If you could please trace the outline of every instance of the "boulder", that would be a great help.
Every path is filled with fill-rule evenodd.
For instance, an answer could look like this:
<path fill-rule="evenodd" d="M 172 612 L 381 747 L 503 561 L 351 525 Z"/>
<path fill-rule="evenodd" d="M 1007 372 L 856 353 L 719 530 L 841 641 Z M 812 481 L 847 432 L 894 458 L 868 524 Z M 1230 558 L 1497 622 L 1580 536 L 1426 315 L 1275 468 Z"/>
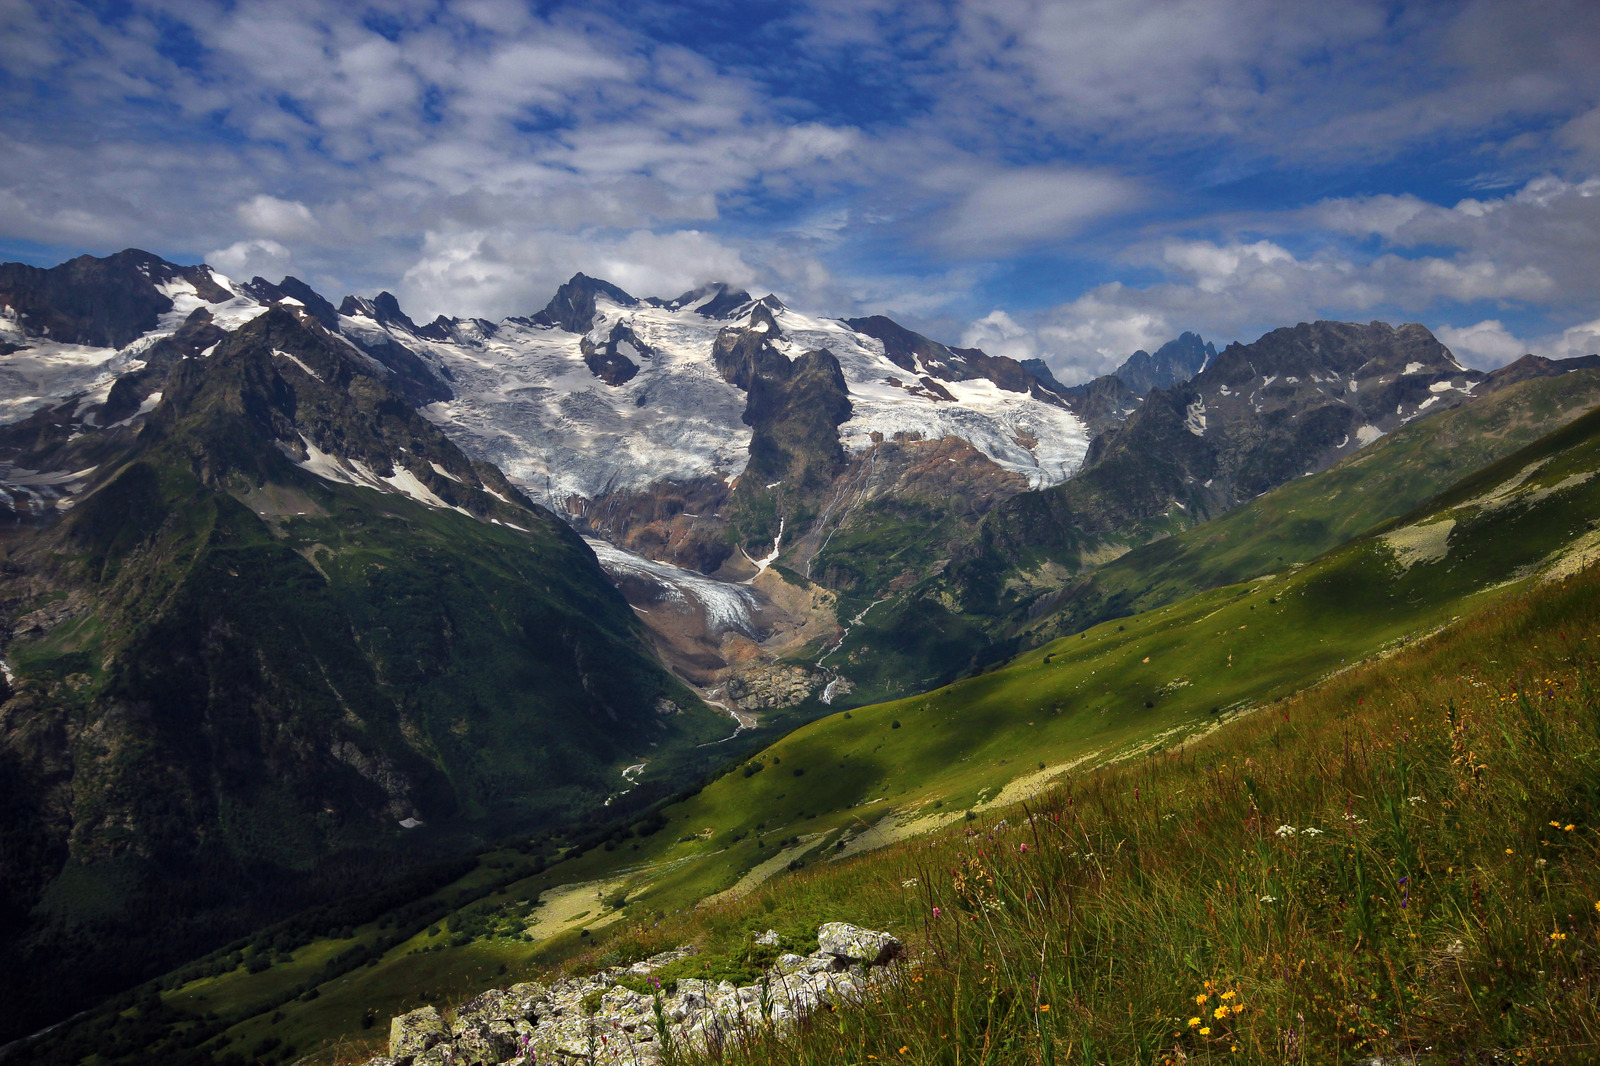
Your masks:
<path fill-rule="evenodd" d="M 398 1066 L 411 1066 L 419 1056 L 448 1038 L 449 1032 L 447 1026 L 435 1007 L 427 1006 L 392 1019 L 390 1032 L 389 1055 Z"/>
<path fill-rule="evenodd" d="M 878 931 L 863 929 L 847 923 L 826 923 L 818 929 L 819 953 L 824 953 L 847 962 L 858 962 L 868 966 L 886 963 L 897 956 L 902 949 L 900 942 L 890 934 Z"/>

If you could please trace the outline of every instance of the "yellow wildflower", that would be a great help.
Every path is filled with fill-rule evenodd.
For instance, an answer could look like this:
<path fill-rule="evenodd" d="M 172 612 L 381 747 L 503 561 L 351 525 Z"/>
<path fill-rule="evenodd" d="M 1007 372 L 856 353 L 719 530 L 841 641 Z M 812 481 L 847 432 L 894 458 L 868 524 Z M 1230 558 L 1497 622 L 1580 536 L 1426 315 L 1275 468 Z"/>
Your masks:
<path fill-rule="evenodd" d="M 1203 1036 L 1209 1036 L 1211 1031 L 1210 1027 L 1203 1027 L 1199 1029 L 1199 1034 Z"/>
<path fill-rule="evenodd" d="M 1208 996 L 1203 993 L 1195 996 L 1194 1002 L 1198 1005 L 1203 1005 L 1207 1002 Z M 1597 908 L 1600 908 L 1600 903 L 1597 903 Z"/>
<path fill-rule="evenodd" d="M 1038 1008 L 1040 1012 L 1049 1012 L 1051 1008 L 1047 1002 L 1046 1004 L 1041 1004 Z"/>
<path fill-rule="evenodd" d="M 1228 1015 L 1229 1011 L 1227 1006 L 1223 1005 L 1216 1008 L 1213 1013 L 1213 1017 L 1216 1019 L 1223 1019 Z"/>
<path fill-rule="evenodd" d="M 1236 994 L 1235 990 L 1230 990 L 1223 993 L 1220 997 L 1221 999 L 1226 1000 L 1233 998 Z"/>
<path fill-rule="evenodd" d="M 1199 1017 L 1192 1017 L 1188 1022 L 1188 1026 L 1191 1028 L 1199 1027 L 1201 1020 Z"/>

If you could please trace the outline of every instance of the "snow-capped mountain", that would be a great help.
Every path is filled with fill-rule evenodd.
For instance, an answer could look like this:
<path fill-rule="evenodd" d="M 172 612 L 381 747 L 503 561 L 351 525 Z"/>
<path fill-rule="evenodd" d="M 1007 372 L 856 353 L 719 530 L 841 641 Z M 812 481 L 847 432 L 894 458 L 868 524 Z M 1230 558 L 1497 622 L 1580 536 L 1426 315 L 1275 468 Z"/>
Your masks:
<path fill-rule="evenodd" d="M 475 456 L 494 462 L 536 498 L 562 513 L 620 491 L 642 491 L 655 482 L 737 477 L 747 465 L 752 433 L 744 388 L 726 379 L 712 355 L 719 334 L 746 327 L 766 334 L 772 348 L 791 360 L 808 351 L 826 349 L 838 360 L 847 385 L 852 416 L 838 429 L 842 445 L 852 455 L 895 435 L 965 439 L 1003 469 L 1018 472 L 1035 488 L 1059 483 L 1076 470 L 1088 448 L 1089 431 L 1066 403 L 1017 368 L 1020 382 L 979 375 L 930 353 L 896 359 L 885 341 L 849 323 L 805 315 L 768 296 L 760 302 L 717 285 L 670 301 L 642 300 L 579 275 L 538 316 L 496 322 L 439 320 L 422 329 L 348 301 L 339 318 L 339 331 L 370 350 L 393 342 L 419 354 L 448 382 L 454 397 L 427 405 L 423 411 Z"/>
<path fill-rule="evenodd" d="M 944 347 L 882 318 L 846 322 L 806 315 L 769 296 L 760 301 L 724 285 L 710 285 L 671 299 L 638 299 L 611 284 L 578 274 L 536 315 L 493 322 L 442 318 L 419 328 L 388 293 L 333 304 L 296 278 L 238 283 L 204 266 L 179 267 L 131 250 L 103 260 L 84 257 L 50 270 L 12 265 L 0 274 L 0 341 L 8 355 L 0 369 L 0 421 L 15 422 L 74 397 L 72 416 L 93 427 L 116 379 L 145 369 L 148 353 L 203 308 L 216 328 L 229 332 L 276 304 L 300 310 L 354 345 L 410 400 L 475 458 L 494 463 L 529 494 L 558 512 L 574 516 L 615 493 L 639 493 L 660 482 L 735 481 L 748 464 L 752 435 L 746 390 L 720 370 L 713 354 L 720 334 L 747 329 L 762 332 L 766 347 L 790 361 L 809 351 L 826 350 L 837 360 L 846 384 L 850 414 L 837 433 L 846 455 L 860 454 L 881 440 L 960 438 L 1034 489 L 1060 483 L 1081 465 L 1091 436 L 1060 388 L 1046 385 L 1010 360 Z M 62 313 L 62 307 L 96 308 L 90 315 Z"/>

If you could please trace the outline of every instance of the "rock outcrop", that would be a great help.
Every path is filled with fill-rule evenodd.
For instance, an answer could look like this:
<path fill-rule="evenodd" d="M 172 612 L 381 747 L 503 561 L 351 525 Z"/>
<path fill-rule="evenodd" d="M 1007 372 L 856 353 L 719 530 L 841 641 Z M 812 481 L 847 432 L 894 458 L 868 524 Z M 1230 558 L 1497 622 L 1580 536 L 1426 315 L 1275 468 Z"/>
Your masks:
<path fill-rule="evenodd" d="M 901 953 L 901 944 L 892 935 L 843 923 L 827 923 L 818 930 L 819 949 L 810 955 L 780 954 L 758 982 L 744 986 L 693 978 L 661 980 L 654 975 L 694 953 L 683 947 L 640 962 L 550 984 L 524 983 L 482 994 L 462 1005 L 450 1020 L 430 1005 L 392 1019 L 389 1054 L 370 1060 L 367 1066 L 486 1066 L 528 1062 L 602 1066 L 652 1066 L 669 1057 L 668 1048 L 705 1050 L 737 1042 L 745 1034 L 770 1027 L 788 1029 L 814 1010 L 856 1002 Z M 778 947 L 782 938 L 771 930 L 755 942 Z"/>

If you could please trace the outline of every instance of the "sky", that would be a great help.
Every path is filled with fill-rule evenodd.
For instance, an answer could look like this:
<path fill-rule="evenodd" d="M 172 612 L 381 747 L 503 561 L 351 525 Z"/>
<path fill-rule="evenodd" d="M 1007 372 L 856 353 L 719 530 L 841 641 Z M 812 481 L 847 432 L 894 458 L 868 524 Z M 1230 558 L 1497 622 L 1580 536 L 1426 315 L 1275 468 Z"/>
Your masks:
<path fill-rule="evenodd" d="M 1596 0 L 1322 0 L 839 0 L 714 2 L 463 0 L 94 0 L 0 0 L 0 259 L 45 264 L 137 246 L 181 262 L 206 261 L 233 278 L 299 276 L 329 296 L 392 290 L 413 318 L 531 314 L 578 270 L 642 295 L 669 296 L 722 280 L 826 316 L 886 313 L 941 340 L 1049 362 L 1064 382 L 1082 381 L 1190 329 L 1221 346 L 1311 319 L 1422 321 L 1468 364 L 1493 368 L 1529 351 L 1555 358 L 1600 351 L 1600 5 Z"/>

